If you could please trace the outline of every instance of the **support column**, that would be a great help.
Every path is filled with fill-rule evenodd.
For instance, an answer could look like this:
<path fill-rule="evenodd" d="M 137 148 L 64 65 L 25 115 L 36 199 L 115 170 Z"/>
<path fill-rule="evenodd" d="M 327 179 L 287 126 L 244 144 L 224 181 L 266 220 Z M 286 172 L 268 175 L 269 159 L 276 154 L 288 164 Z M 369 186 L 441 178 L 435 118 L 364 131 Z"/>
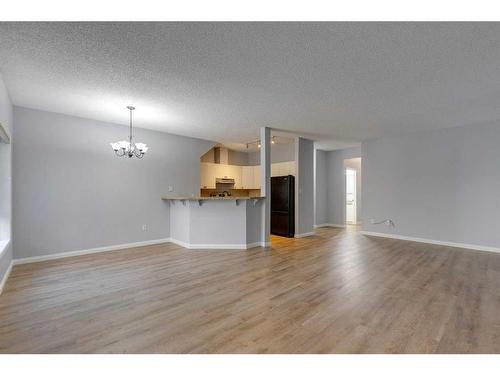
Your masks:
<path fill-rule="evenodd" d="M 267 127 L 260 127 L 260 148 L 261 194 L 264 198 L 262 206 L 262 238 L 261 236 L 262 245 L 266 247 L 270 246 L 270 232 L 271 210 L 271 183 L 270 179 L 271 173 L 271 129 Z"/>
<path fill-rule="evenodd" d="M 295 160 L 296 164 L 295 193 L 295 237 L 302 237 L 309 236 L 314 234 L 314 141 L 298 137 L 295 140 Z"/>

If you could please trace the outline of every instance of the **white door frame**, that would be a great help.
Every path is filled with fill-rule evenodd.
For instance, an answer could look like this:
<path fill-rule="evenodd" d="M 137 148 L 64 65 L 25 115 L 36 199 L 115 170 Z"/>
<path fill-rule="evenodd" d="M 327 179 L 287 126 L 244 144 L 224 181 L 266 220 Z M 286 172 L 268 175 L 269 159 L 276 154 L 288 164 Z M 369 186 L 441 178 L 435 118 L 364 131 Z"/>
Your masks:
<path fill-rule="evenodd" d="M 345 168 L 344 179 L 344 195 L 343 199 L 344 213 L 344 224 L 348 224 L 347 221 L 347 215 L 346 213 L 347 209 L 346 205 L 347 205 L 346 201 L 347 191 L 347 171 L 353 171 L 354 173 L 354 194 L 353 192 L 354 198 L 353 203 L 354 215 L 354 219 L 352 223 L 348 223 L 353 225 L 357 224 L 357 170 L 353 168 L 349 168 L 347 167 Z"/>

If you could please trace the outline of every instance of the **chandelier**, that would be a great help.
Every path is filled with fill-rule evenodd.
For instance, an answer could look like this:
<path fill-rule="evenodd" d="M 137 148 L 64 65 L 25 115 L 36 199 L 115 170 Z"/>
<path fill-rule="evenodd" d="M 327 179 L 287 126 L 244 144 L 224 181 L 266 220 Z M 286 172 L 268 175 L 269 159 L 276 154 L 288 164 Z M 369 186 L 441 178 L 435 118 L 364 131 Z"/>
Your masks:
<path fill-rule="evenodd" d="M 133 143 L 132 126 L 132 111 L 136 109 L 132 106 L 126 106 L 130 113 L 130 126 L 129 141 L 124 141 L 126 140 L 115 142 L 110 144 L 114 151 L 116 155 L 121 157 L 124 156 L 128 156 L 130 159 L 134 156 L 138 158 L 142 158 L 148 149 L 147 145 L 143 143 Z"/>

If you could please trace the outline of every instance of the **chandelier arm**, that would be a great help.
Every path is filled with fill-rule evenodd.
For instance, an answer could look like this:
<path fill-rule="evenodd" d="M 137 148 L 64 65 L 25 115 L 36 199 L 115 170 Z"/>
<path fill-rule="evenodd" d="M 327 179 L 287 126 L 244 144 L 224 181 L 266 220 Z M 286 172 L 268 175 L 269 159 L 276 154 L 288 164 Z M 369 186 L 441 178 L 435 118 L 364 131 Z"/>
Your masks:
<path fill-rule="evenodd" d="M 138 158 L 142 158 L 142 157 L 144 154 L 136 148 L 135 147 L 134 152 L 135 156 Z"/>

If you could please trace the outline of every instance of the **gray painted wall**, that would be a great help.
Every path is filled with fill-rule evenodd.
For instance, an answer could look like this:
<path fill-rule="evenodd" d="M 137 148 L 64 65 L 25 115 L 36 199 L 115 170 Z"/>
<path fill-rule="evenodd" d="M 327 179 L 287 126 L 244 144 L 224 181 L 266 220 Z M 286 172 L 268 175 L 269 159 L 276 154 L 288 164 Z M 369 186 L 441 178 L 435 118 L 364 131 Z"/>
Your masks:
<path fill-rule="evenodd" d="M 262 202 L 261 215 L 261 236 L 264 246 L 270 246 L 271 214 L 271 129 L 268 127 L 261 127 L 259 131 L 260 135 L 260 142 L 262 146 L 260 149 L 260 159 L 261 163 L 260 168 L 260 195 L 266 199 Z"/>
<path fill-rule="evenodd" d="M 262 213 L 264 209 L 264 202 L 265 201 L 261 200 L 255 204 L 251 201 L 246 202 L 247 207 L 246 214 L 246 230 L 247 244 L 250 244 L 258 242 L 264 242 L 266 238 L 262 238 Z"/>
<path fill-rule="evenodd" d="M 248 156 L 249 153 L 232 150 L 228 150 L 228 163 L 231 165 L 245 166 L 249 165 Z"/>
<path fill-rule="evenodd" d="M 14 258 L 22 258 L 127 243 L 158 239 L 169 237 L 169 205 L 160 199 L 166 195 L 186 195 L 199 194 L 199 166 L 200 156 L 213 146 L 213 142 L 141 129 L 135 129 L 135 139 L 149 145 L 148 154 L 141 160 L 116 157 L 108 143 L 126 138 L 128 129 L 123 126 L 30 109 L 14 107 L 14 137 L 13 158 Z M 142 224 L 147 224 L 148 231 L 142 231 Z M 174 190 L 168 194 L 168 186 L 172 186 Z"/>
<path fill-rule="evenodd" d="M 422 132 L 365 142 L 362 146 L 363 158 L 363 230 L 387 233 L 428 239 L 500 248 L 500 233 L 498 229 L 500 221 L 500 124 L 496 123 Z M 370 218 L 379 219 L 391 218 L 395 223 L 395 228 L 370 224 Z"/>
<path fill-rule="evenodd" d="M 238 206 L 232 201 L 206 201 L 201 206 L 195 201 L 189 201 L 190 217 L 190 242 L 193 244 L 210 244 L 212 243 L 230 245 L 231 244 L 246 244 L 246 202 Z"/>
<path fill-rule="evenodd" d="M 202 162 L 213 163 L 215 162 L 215 155 L 214 148 L 209 149 L 207 152 L 200 157 L 200 161 Z"/>
<path fill-rule="evenodd" d="M 328 189 L 326 206 L 328 210 L 327 216 L 329 224 L 344 225 L 345 223 L 345 173 L 344 160 L 362 156 L 361 155 L 361 146 L 347 149 L 331 151 L 327 152 L 326 160 L 327 166 L 327 183 Z M 317 207 L 323 204 L 321 201 L 316 201 Z"/>
<path fill-rule="evenodd" d="M 256 165 L 260 165 L 260 151 L 255 151 L 257 152 L 249 152 L 248 155 L 248 165 L 254 166 Z"/>
<path fill-rule="evenodd" d="M 12 189 L 12 147 L 13 137 L 12 132 L 13 114 L 13 110 L 11 102 L 1 74 L 0 75 L 0 121 L 10 134 L 11 140 L 11 144 L 6 144 L 0 143 L 0 234 L 0 240 L 12 239 L 12 197 L 11 193 Z M 0 248 L 0 281 L 2 280 L 12 260 L 12 241 L 5 249 Z"/>
<path fill-rule="evenodd" d="M 296 185 L 296 224 L 295 233 L 300 234 L 311 233 L 314 229 L 314 145 L 314 141 L 298 137 L 296 141 L 295 159 L 297 168 Z"/>
<path fill-rule="evenodd" d="M 230 148 L 228 151 L 228 164 L 232 165 L 236 165 L 243 166 L 250 165 L 248 160 L 250 153 L 232 150 Z M 215 163 L 215 155 L 213 147 L 203 155 L 201 156 L 200 161 L 202 162 Z"/>
<path fill-rule="evenodd" d="M 327 194 L 328 190 L 327 179 L 328 181 L 327 172 L 327 152 L 320 150 L 316 150 L 315 173 L 315 223 L 316 225 L 328 223 Z"/>
<path fill-rule="evenodd" d="M 275 144 L 271 145 L 271 163 L 275 163 L 291 161 L 295 161 L 295 143 L 291 143 L 287 144 Z M 249 152 L 247 161 L 249 165 L 260 165 L 260 151 L 255 152 Z"/>

